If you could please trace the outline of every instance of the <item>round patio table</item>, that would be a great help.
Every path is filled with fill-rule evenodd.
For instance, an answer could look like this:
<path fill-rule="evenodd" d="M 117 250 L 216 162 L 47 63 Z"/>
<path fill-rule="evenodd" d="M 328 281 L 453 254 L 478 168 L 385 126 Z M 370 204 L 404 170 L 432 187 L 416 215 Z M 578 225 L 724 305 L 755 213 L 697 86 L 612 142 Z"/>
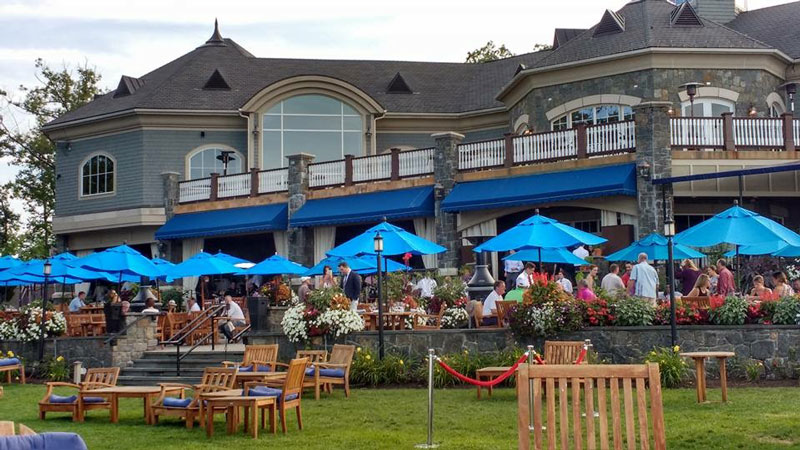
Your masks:
<path fill-rule="evenodd" d="M 680 356 L 693 358 L 696 366 L 697 390 L 697 399 L 698 403 L 706 402 L 706 385 L 705 362 L 705 358 L 717 358 L 719 363 L 720 378 L 720 382 L 722 397 L 722 402 L 727 402 L 727 378 L 725 361 L 727 358 L 736 356 L 734 352 L 690 352 L 680 353 Z"/>

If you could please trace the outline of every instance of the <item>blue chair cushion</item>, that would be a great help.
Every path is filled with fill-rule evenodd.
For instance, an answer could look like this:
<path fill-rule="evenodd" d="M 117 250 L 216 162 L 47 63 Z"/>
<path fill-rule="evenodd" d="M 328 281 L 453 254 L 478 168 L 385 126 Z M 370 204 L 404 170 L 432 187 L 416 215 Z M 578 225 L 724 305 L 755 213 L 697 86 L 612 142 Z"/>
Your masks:
<path fill-rule="evenodd" d="M 321 369 L 320 372 L 320 376 L 329 377 L 343 378 L 345 375 L 345 373 L 344 369 Z"/>
<path fill-rule="evenodd" d="M 168 407 L 184 408 L 188 407 L 191 402 L 192 402 L 192 398 L 184 398 L 184 399 L 173 397 L 165 397 L 163 401 L 163 406 Z"/>
<path fill-rule="evenodd" d="M 260 386 L 249 389 L 247 395 L 250 396 L 259 396 L 276 397 L 280 397 L 282 393 L 281 389 L 267 387 L 265 386 Z M 292 400 L 297 398 L 298 394 L 294 393 L 287 396 L 286 400 Z"/>
<path fill-rule="evenodd" d="M 3 358 L 5 359 L 0 359 L 0 367 L 7 366 L 11 366 L 20 364 L 20 360 L 17 358 Z"/>
<path fill-rule="evenodd" d="M 45 450 L 49 449 L 68 450 L 87 450 L 87 446 L 79 435 L 74 433 L 56 432 L 50 432 L 41 434 L 18 436 L 6 436 L 0 437 L 0 450 L 37 450 L 41 449 Z"/>
<path fill-rule="evenodd" d="M 51 394 L 50 397 L 49 402 L 52 403 L 56 403 L 65 404 L 74 403 L 77 399 L 77 395 L 66 396 L 62 396 L 55 394 Z"/>
<path fill-rule="evenodd" d="M 106 401 L 107 400 L 101 397 L 83 397 L 83 402 L 86 403 L 102 403 Z"/>
<path fill-rule="evenodd" d="M 253 367 L 251 366 L 240 366 L 239 368 L 239 372 L 253 372 Z M 258 372 L 270 372 L 271 368 L 268 366 L 260 366 L 259 364 L 258 368 Z"/>
<path fill-rule="evenodd" d="M 314 376 L 315 372 L 315 368 L 314 366 L 310 366 L 310 367 L 306 369 L 305 374 L 307 376 Z"/>

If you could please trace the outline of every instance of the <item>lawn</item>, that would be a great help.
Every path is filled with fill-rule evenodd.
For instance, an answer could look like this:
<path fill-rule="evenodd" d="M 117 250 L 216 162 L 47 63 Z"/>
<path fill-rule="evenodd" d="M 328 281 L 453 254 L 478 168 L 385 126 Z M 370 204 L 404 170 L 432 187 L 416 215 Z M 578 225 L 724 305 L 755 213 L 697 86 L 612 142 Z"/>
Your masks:
<path fill-rule="evenodd" d="M 109 424 L 107 411 L 90 411 L 85 423 L 75 424 L 64 414 L 53 413 L 46 421 L 38 420 L 36 404 L 45 390 L 41 385 L 5 385 L 5 396 L 0 401 L 0 419 L 24 423 L 37 431 L 73 431 L 82 435 L 90 449 L 200 449 L 233 448 L 240 450 L 262 448 L 337 449 L 411 449 L 414 444 L 424 442 L 426 435 L 426 391 L 422 389 L 355 389 L 348 400 L 339 390 L 317 402 L 311 398 L 304 401 L 304 431 L 297 431 L 295 419 L 289 418 L 289 432 L 285 435 L 261 434 L 255 442 L 242 433 L 232 436 L 225 435 L 223 416 L 218 416 L 213 439 L 207 440 L 203 429 L 186 430 L 176 419 L 165 418 L 157 427 L 143 424 L 141 400 L 121 399 L 120 424 Z M 800 448 L 800 391 L 796 388 L 732 388 L 729 393 L 730 403 L 721 405 L 717 389 L 709 392 L 712 403 L 696 405 L 694 389 L 664 390 L 664 404 L 668 443 L 672 449 L 757 449 Z M 516 449 L 516 406 L 513 388 L 497 389 L 493 398 L 476 401 L 474 390 L 460 388 L 436 390 L 435 440 L 442 443 L 442 449 Z"/>

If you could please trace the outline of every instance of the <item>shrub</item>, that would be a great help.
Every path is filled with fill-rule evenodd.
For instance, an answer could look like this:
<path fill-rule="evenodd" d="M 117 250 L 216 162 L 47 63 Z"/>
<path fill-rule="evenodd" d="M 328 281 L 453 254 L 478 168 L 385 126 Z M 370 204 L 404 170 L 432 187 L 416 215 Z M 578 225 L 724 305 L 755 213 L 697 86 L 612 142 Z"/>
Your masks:
<path fill-rule="evenodd" d="M 746 377 L 749 382 L 755 382 L 759 380 L 764 372 L 764 367 L 763 362 L 755 360 L 751 360 L 745 363 L 744 368 Z"/>
<path fill-rule="evenodd" d="M 177 305 L 177 310 L 182 310 L 184 301 L 183 291 L 175 288 L 171 288 L 165 290 L 161 292 L 161 301 L 165 309 L 168 305 L 170 300 L 175 301 Z"/>
<path fill-rule="evenodd" d="M 586 303 L 584 311 L 584 324 L 588 326 L 605 326 L 613 324 L 616 318 L 613 309 L 613 299 L 608 296 L 605 292 L 600 291 L 597 299 Z"/>
<path fill-rule="evenodd" d="M 657 363 L 659 367 L 662 386 L 669 388 L 680 387 L 688 375 L 688 367 L 686 362 L 679 354 L 680 348 L 677 346 L 671 348 L 661 347 L 654 348 L 645 358 L 643 362 L 650 362 Z"/>
<path fill-rule="evenodd" d="M 438 313 L 441 306 L 447 308 L 461 304 L 466 297 L 466 284 L 459 278 L 447 277 L 438 284 L 433 293 L 433 298 L 430 306 L 432 315 Z"/>
<path fill-rule="evenodd" d="M 350 376 L 353 383 L 371 386 L 404 384 L 413 381 L 412 371 L 415 364 L 413 360 L 409 361 L 401 355 L 393 353 L 387 353 L 382 361 L 378 357 L 375 353 L 368 349 L 358 348 L 356 355 L 351 366 L 351 372 Z"/>
<path fill-rule="evenodd" d="M 709 317 L 712 323 L 719 325 L 743 325 L 746 319 L 748 310 L 748 305 L 747 301 L 744 297 L 732 296 L 728 296 L 721 305 L 712 308 L 709 312 Z"/>
<path fill-rule="evenodd" d="M 772 316 L 771 322 L 775 324 L 780 324 L 784 325 L 795 324 L 797 323 L 797 317 L 800 312 L 800 300 L 794 297 L 783 297 L 777 301 L 774 307 L 774 312 Z"/>
<path fill-rule="evenodd" d="M 63 356 L 57 356 L 59 357 L 47 359 L 44 366 L 46 378 L 52 381 L 63 381 L 69 379 L 70 375 L 70 368 L 67 362 Z"/>
<path fill-rule="evenodd" d="M 655 317 L 655 308 L 649 301 L 641 298 L 625 296 L 617 300 L 615 306 L 616 318 L 615 325 L 622 326 L 648 326 L 653 324 Z"/>

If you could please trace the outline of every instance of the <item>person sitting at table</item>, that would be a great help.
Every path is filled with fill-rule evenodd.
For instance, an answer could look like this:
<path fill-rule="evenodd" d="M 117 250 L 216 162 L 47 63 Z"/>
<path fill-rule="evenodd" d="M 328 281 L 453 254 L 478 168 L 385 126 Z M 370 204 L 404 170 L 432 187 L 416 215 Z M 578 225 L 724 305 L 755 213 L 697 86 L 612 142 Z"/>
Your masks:
<path fill-rule="evenodd" d="M 175 300 L 169 300 L 168 303 L 167 311 L 168 313 L 172 313 L 176 312 L 177 308 L 177 302 L 176 304 Z"/>
<path fill-rule="evenodd" d="M 523 271 L 517 278 L 516 285 L 519 288 L 528 288 L 531 286 L 535 270 L 535 266 L 532 262 L 527 262 Z"/>
<path fill-rule="evenodd" d="M 765 286 L 765 282 L 763 276 L 759 275 L 755 275 L 753 278 L 753 287 L 750 293 L 750 297 L 755 297 L 756 299 L 760 299 L 764 297 L 771 297 L 773 290 Z"/>
<path fill-rule="evenodd" d="M 596 295 L 591 288 L 590 290 L 589 284 L 586 279 L 578 281 L 578 291 L 576 297 L 577 299 L 589 302 L 589 301 L 593 301 L 597 299 Z"/>
<path fill-rule="evenodd" d="M 113 290 L 108 291 L 107 296 L 109 303 L 117 303 L 121 300 L 119 296 L 116 292 L 116 291 L 112 289 Z"/>
<path fill-rule="evenodd" d="M 187 307 L 188 312 L 200 312 L 201 310 L 195 298 L 193 297 L 188 298 Z"/>
<path fill-rule="evenodd" d="M 694 286 L 690 292 L 689 291 L 688 297 L 709 297 L 712 293 L 711 281 L 709 276 L 705 274 L 701 274 L 697 279 Z"/>
<path fill-rule="evenodd" d="M 155 299 L 152 298 L 148 298 L 145 303 L 145 307 L 142 311 L 142 313 L 149 314 L 159 314 L 160 312 L 155 306 Z"/>
<path fill-rule="evenodd" d="M 226 337 L 229 343 L 233 343 L 233 328 L 245 325 L 246 321 L 241 307 L 235 302 L 233 300 L 231 296 L 228 295 L 223 298 L 227 306 L 225 315 L 229 318 L 220 322 L 219 329 Z"/>
<path fill-rule="evenodd" d="M 713 266 L 709 266 L 705 268 L 705 273 L 709 278 L 711 285 L 711 293 L 716 295 L 719 277 L 716 270 Z"/>
<path fill-rule="evenodd" d="M 305 303 L 311 291 L 311 278 L 307 276 L 303 276 L 305 277 L 301 277 L 301 284 L 298 289 L 298 297 L 300 302 Z"/>
<path fill-rule="evenodd" d="M 787 297 L 794 295 L 792 287 L 787 284 L 787 276 L 782 272 L 778 271 L 773 274 L 774 287 L 773 292 L 778 298 Z"/>
<path fill-rule="evenodd" d="M 497 321 L 496 302 L 503 300 L 503 296 L 505 292 L 505 282 L 497 280 L 494 284 L 494 288 L 484 301 L 482 308 L 482 316 L 481 325 L 489 326 L 492 325 L 497 325 Z"/>
<path fill-rule="evenodd" d="M 80 291 L 76 297 L 70 302 L 69 307 L 69 311 L 73 313 L 80 312 L 80 309 L 86 305 L 84 301 L 86 295 L 84 291 Z"/>

